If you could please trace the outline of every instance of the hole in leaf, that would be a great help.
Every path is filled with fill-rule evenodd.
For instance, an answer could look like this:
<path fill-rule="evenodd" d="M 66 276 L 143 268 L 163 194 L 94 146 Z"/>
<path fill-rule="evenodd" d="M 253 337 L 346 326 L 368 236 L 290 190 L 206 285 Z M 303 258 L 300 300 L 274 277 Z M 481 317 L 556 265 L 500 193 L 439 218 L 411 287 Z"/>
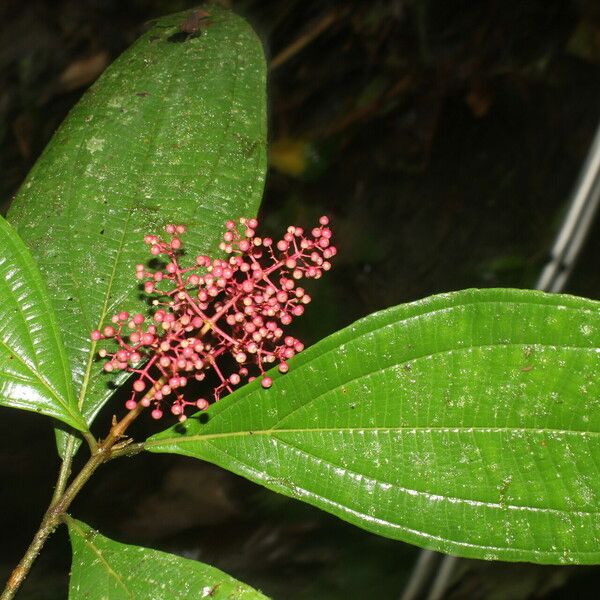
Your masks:
<path fill-rule="evenodd" d="M 178 31 L 167 38 L 167 41 L 173 43 L 180 43 L 185 42 L 189 35 L 188 33 L 182 31 Z"/>

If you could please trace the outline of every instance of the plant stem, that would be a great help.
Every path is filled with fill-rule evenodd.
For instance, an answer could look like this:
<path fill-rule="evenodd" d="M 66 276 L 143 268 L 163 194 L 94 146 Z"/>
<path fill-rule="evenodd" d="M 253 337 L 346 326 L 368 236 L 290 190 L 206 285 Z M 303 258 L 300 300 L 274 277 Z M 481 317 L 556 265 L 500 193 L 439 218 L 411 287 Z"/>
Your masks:
<path fill-rule="evenodd" d="M 41 524 L 24 556 L 12 573 L 1 596 L 0 600 L 11 600 L 14 596 L 23 582 L 47 539 L 60 523 L 64 515 L 79 492 L 99 466 L 112 458 L 112 447 L 123 438 L 128 427 L 139 415 L 145 409 L 140 401 L 135 408 L 131 410 L 119 421 L 114 423 L 105 439 L 96 444 L 91 456 L 82 469 L 68 487 L 66 487 L 71 468 L 70 452 L 62 465 L 58 480 L 52 500 L 42 520 Z M 153 388 L 146 394 L 145 398 L 151 398 L 155 392 Z"/>
<path fill-rule="evenodd" d="M 69 478 L 71 474 L 71 470 L 73 455 L 71 449 L 75 439 L 72 435 L 68 442 L 65 457 L 62 462 L 61 465 L 58 478 L 50 504 L 50 506 L 54 505 L 62 495 L 64 492 L 68 483 Z"/>
<path fill-rule="evenodd" d="M 125 456 L 130 457 L 134 456 L 144 451 L 145 447 L 145 443 L 140 443 L 130 444 L 119 446 L 115 446 L 111 452 L 110 457 L 106 460 L 111 460 Z"/>

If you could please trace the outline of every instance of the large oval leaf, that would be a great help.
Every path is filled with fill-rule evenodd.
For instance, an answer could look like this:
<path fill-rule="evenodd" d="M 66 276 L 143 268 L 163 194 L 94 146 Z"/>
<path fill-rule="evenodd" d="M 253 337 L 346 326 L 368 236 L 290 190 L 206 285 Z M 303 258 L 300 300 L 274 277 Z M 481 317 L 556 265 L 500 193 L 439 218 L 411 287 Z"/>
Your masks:
<path fill-rule="evenodd" d="M 150 439 L 145 446 L 149 451 L 178 453 L 208 460 L 282 493 L 309 502 L 373 532 L 430 548 L 469 557 L 549 563 L 595 563 L 600 562 L 600 303 L 575 297 L 511 290 L 470 290 L 431 298 L 375 314 L 326 339 L 299 356 L 286 376 L 274 376 L 274 386 L 265 392 L 257 383 L 246 386 L 209 410 L 207 423 L 196 417 Z"/>
<path fill-rule="evenodd" d="M 67 521 L 73 552 L 69 600 L 183 600 L 208 598 L 218 600 L 265 600 L 264 595 L 211 566 L 174 555 L 142 547 L 119 543 L 103 536 L 82 522 L 68 517 Z"/>
<path fill-rule="evenodd" d="M 85 422 L 77 407 L 66 352 L 59 327 L 42 277 L 26 246 L 10 225 L 0 216 L 0 405 L 30 410 L 52 416 L 80 430 L 86 430 Z"/>
<path fill-rule="evenodd" d="M 64 330 L 81 409 L 89 424 L 112 392 L 100 363 L 94 361 L 96 350 L 88 335 L 118 309 L 141 309 L 134 265 L 148 258 L 142 239 L 145 233 L 157 231 L 170 221 L 189 225 L 186 245 L 190 253 L 215 251 L 227 218 L 256 214 L 263 190 L 266 159 L 265 65 L 261 44 L 249 26 L 240 18 L 214 5 L 205 10 L 178 14 L 161 19 L 107 70 L 69 115 L 29 175 L 12 206 L 8 217 L 28 244 L 47 279 L 56 310 Z"/>

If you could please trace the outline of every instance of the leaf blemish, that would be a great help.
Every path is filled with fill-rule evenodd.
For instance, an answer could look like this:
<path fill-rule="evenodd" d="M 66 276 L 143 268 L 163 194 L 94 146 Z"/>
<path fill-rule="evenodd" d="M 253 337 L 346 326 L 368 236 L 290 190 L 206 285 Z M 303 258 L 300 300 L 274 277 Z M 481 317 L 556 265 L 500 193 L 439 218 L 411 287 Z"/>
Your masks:
<path fill-rule="evenodd" d="M 208 12 L 202 9 L 197 9 L 192 11 L 180 25 L 180 31 L 189 34 L 194 34 L 201 30 L 201 29 L 210 25 L 209 14 Z"/>
<path fill-rule="evenodd" d="M 511 484 L 513 479 L 512 475 L 507 475 L 502 482 L 498 487 L 499 495 L 499 502 L 502 506 L 507 504 L 507 491 Z"/>
<path fill-rule="evenodd" d="M 174 43 L 181 43 L 191 38 L 196 37 L 204 30 L 212 24 L 209 18 L 209 13 L 201 8 L 190 12 L 190 14 L 180 23 L 178 31 L 167 38 L 167 41 Z"/>

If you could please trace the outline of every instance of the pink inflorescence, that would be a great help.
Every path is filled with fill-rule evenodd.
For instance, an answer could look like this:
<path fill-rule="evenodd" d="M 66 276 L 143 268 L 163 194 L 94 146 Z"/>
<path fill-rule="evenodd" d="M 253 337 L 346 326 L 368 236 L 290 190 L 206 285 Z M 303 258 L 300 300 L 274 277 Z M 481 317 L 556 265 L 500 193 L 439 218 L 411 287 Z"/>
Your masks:
<path fill-rule="evenodd" d="M 150 271 L 143 265 L 136 265 L 136 277 L 144 282 L 144 291 L 155 298 L 152 302 L 156 309 L 150 320 L 141 314 L 117 313 L 111 318 L 112 324 L 91 333 L 91 340 L 113 339 L 119 347 L 113 354 L 102 348 L 98 354 L 108 359 L 104 366 L 105 372 L 125 371 L 137 374 L 131 396 L 124 406 L 131 410 L 140 404 L 153 407 L 151 414 L 154 419 L 162 418 L 165 402 L 170 402 L 170 412 L 183 421 L 186 407 L 205 409 L 211 404 L 206 397 L 188 401 L 184 396 L 186 386 L 193 380 L 202 381 L 211 369 L 219 380 L 211 395 L 215 402 L 225 392 L 255 378 L 252 373 L 262 375 L 262 387 L 269 388 L 273 382 L 264 372 L 277 362 L 281 373 L 289 371 L 287 361 L 305 347 L 300 340 L 285 334 L 285 327 L 303 313 L 311 298 L 297 282 L 305 278 L 318 279 L 331 268 L 330 260 L 337 252 L 332 244 L 328 218 L 323 216 L 309 234 L 300 227 L 290 226 L 282 239 L 276 242 L 256 235 L 257 220 L 240 218 L 238 223 L 228 221 L 220 248 L 229 258 L 213 260 L 207 256 L 197 256 L 193 265 L 184 267 L 179 263 L 184 253 L 180 235 L 186 232 L 183 225 L 167 225 L 168 241 L 152 234 L 144 237 L 152 256 L 165 258 L 166 264 L 160 270 Z"/>

